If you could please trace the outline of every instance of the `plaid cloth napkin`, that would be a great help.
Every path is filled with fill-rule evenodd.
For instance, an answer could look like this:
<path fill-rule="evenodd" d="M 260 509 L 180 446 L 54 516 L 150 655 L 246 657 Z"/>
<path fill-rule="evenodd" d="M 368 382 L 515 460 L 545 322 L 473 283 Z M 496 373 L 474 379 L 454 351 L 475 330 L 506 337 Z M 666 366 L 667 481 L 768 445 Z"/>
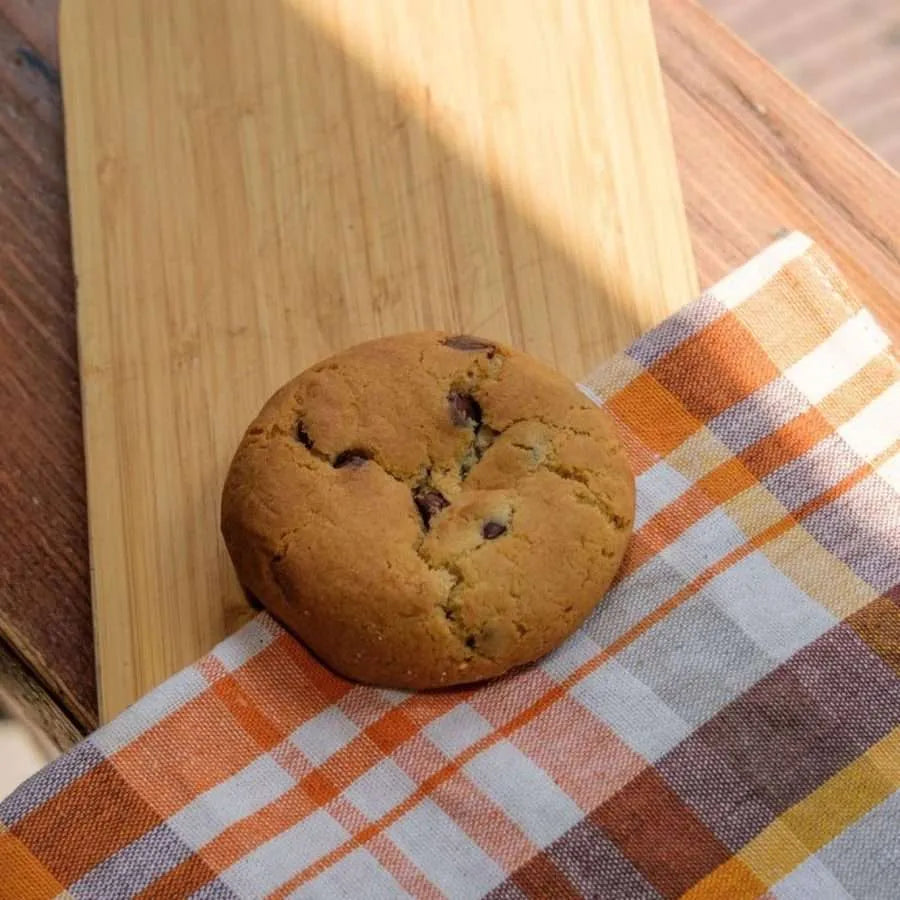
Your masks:
<path fill-rule="evenodd" d="M 412 695 L 352 685 L 328 672 L 264 614 L 36 776 L 0 805 L 0 898 L 147 897 L 548 898 L 884 898 L 900 896 L 900 382 L 886 339 L 819 251 L 797 233 L 786 237 L 594 373 L 583 387 L 618 419 L 639 480 L 636 532 L 622 575 L 606 601 L 575 636 L 539 665 L 475 690 Z"/>

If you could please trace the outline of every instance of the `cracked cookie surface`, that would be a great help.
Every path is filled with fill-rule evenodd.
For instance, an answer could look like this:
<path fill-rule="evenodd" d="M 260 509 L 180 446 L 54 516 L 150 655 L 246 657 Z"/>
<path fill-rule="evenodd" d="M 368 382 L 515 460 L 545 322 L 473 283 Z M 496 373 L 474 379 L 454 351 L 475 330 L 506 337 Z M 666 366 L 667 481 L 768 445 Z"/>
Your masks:
<path fill-rule="evenodd" d="M 407 334 L 358 345 L 308 369 L 275 393 L 246 432 L 234 458 L 222 494 L 222 531 L 241 582 L 322 660 L 345 677 L 387 687 L 425 689 L 483 680 L 545 655 L 576 629 L 599 601 L 619 568 L 631 530 L 634 511 L 634 481 L 612 421 L 563 376 L 521 353 L 478 337 L 432 333 Z"/>

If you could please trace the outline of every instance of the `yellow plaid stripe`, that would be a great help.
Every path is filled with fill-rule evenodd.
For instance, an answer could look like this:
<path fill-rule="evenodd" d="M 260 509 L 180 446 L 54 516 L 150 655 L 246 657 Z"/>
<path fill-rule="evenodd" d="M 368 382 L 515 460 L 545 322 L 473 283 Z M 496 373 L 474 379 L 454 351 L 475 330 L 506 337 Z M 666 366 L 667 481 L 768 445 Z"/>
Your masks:
<path fill-rule="evenodd" d="M 758 896 L 785 876 L 900 787 L 900 728 L 896 728 L 805 798 L 787 810 L 752 840 L 734 857 L 717 868 L 683 896 L 692 899 L 727 897 L 737 900 Z"/>

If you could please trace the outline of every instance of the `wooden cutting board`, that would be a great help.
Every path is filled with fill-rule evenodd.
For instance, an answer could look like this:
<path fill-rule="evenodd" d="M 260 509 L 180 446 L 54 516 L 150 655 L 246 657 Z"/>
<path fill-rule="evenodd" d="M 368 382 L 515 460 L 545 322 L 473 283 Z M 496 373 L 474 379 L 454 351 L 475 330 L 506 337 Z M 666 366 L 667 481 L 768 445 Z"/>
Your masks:
<path fill-rule="evenodd" d="M 60 30 L 69 179 L 78 303 L 96 641 L 102 717 L 109 718 L 166 676 L 197 658 L 248 614 L 218 534 L 218 498 L 224 472 L 245 425 L 277 385 L 324 355 L 376 335 L 421 328 L 474 332 L 511 343 L 577 376 L 690 298 L 696 286 L 647 5 L 637 0 L 63 0 Z"/>

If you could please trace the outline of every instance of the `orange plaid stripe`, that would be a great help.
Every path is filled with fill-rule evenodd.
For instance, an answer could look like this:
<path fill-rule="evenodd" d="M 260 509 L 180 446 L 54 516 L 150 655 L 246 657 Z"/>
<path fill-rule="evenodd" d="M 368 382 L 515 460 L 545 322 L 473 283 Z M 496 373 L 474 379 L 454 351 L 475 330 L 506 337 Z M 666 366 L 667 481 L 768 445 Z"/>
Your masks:
<path fill-rule="evenodd" d="M 0 825 L 0 900 L 50 900 L 63 894 L 64 888 L 63 882 L 57 879 L 24 842 Z"/>

